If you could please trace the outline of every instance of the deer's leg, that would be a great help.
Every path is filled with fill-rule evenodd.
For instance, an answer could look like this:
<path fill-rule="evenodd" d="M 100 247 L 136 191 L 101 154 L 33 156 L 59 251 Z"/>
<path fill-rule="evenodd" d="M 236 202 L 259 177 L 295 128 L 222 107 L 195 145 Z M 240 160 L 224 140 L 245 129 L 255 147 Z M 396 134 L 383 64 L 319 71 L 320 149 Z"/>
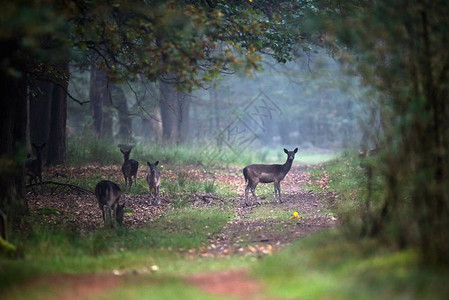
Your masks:
<path fill-rule="evenodd" d="M 281 195 L 280 182 L 276 182 L 278 183 L 275 182 L 275 193 L 276 195 L 276 189 L 277 191 L 277 201 L 278 203 L 282 203 L 281 199 Z"/>
<path fill-rule="evenodd" d="M 257 186 L 257 184 L 255 184 L 255 185 L 251 187 L 251 191 L 255 199 L 255 200 L 258 205 L 261 205 L 261 203 L 258 198 L 255 192 L 255 190 Z"/>
<path fill-rule="evenodd" d="M 42 178 L 42 175 L 38 175 L 39 179 L 40 186 L 41 190 L 41 194 L 43 190 Z M 36 184 L 37 182 L 37 176 L 36 178 Z"/>
<path fill-rule="evenodd" d="M 281 187 L 279 182 L 278 187 L 278 192 L 279 196 L 278 194 L 279 199 L 279 203 L 282 203 L 281 194 Z"/>
<path fill-rule="evenodd" d="M 114 228 L 116 227 L 117 219 L 117 209 L 118 203 L 114 205 L 113 206 L 113 218 L 111 223 L 111 227 Z"/>
<path fill-rule="evenodd" d="M 104 223 L 105 224 L 105 228 L 107 228 L 110 222 L 110 207 L 107 205 L 103 205 L 102 211 Z"/>
<path fill-rule="evenodd" d="M 158 206 L 161 202 L 159 192 L 159 187 L 158 185 L 155 189 L 155 196 L 157 200 L 157 201 Z"/>
<path fill-rule="evenodd" d="M 102 216 L 105 228 L 106 226 L 106 220 L 105 215 L 104 206 L 100 207 L 100 208 L 102 212 Z"/>
<path fill-rule="evenodd" d="M 275 181 L 274 183 L 274 197 L 276 204 L 277 202 L 277 186 Z"/>
<path fill-rule="evenodd" d="M 252 184 L 248 183 L 245 189 L 245 205 L 248 206 L 248 191 L 250 190 L 251 186 L 251 185 Z"/>

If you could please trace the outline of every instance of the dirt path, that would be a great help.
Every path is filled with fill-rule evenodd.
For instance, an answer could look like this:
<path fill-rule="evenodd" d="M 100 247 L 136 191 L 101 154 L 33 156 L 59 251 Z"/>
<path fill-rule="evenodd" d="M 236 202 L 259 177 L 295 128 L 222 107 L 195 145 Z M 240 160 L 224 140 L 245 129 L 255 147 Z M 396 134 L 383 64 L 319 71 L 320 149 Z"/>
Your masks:
<path fill-rule="evenodd" d="M 327 211 L 335 199 L 335 195 L 331 193 L 325 193 L 317 194 L 300 187 L 312 183 L 309 175 L 304 172 L 305 167 L 297 167 L 292 169 L 281 185 L 282 191 L 283 203 L 277 204 L 273 203 L 274 196 L 262 199 L 262 206 L 251 206 L 235 205 L 236 218 L 228 223 L 222 233 L 205 249 L 201 249 L 191 254 L 212 257 L 232 255 L 255 255 L 259 257 L 270 255 L 303 236 L 336 226 L 338 220 Z M 187 278 L 187 282 L 196 286 L 206 293 L 219 296 L 232 296 L 238 299 L 270 299 L 264 293 L 263 285 L 255 279 L 250 277 L 245 270 L 237 270 L 194 275 Z M 300 212 L 300 219 L 287 219 L 283 221 L 268 218 L 262 219 L 253 217 L 256 210 L 267 212 L 278 211 L 290 212 L 292 216 L 295 211 Z M 327 178 L 322 178 L 316 184 L 327 186 Z M 236 203 L 243 204 L 243 196 L 236 198 Z M 239 194 L 243 194 L 245 186 L 239 186 Z M 278 227 L 282 226 L 281 232 Z"/>
<path fill-rule="evenodd" d="M 261 198 L 262 206 L 242 206 L 245 185 L 240 170 L 210 173 L 189 168 L 189 172 L 196 172 L 195 177 L 199 180 L 213 180 L 235 185 L 239 196 L 233 199 L 236 218 L 228 223 L 221 234 L 212 240 L 207 247 L 189 250 L 188 255 L 206 257 L 218 257 L 234 255 L 252 255 L 258 257 L 263 257 L 281 249 L 300 237 L 335 226 L 338 221 L 327 211 L 335 196 L 330 193 L 316 194 L 301 187 L 312 183 L 308 174 L 304 172 L 307 167 L 293 167 L 281 184 L 283 203 L 275 204 L 273 194 Z M 95 198 L 91 195 L 66 195 L 71 199 L 61 199 L 61 194 L 43 196 L 33 195 L 30 200 L 30 210 L 36 210 L 52 207 L 58 208 L 60 214 L 50 214 L 48 221 L 56 226 L 70 216 L 77 219 L 76 226 L 85 231 L 91 231 L 101 225 L 101 217 L 97 210 Z M 192 284 L 208 294 L 220 296 L 230 296 L 240 299 L 269 299 L 264 296 L 262 284 L 248 275 L 246 269 L 193 275 L 185 279 L 185 283 Z M 135 276 L 139 274 L 128 274 L 124 276 L 116 276 L 111 274 L 93 275 L 72 276 L 64 275 L 37 279 L 30 284 L 41 285 L 45 282 L 51 282 L 58 290 L 53 299 L 84 299 L 119 286 L 130 276 Z M 145 204 L 147 200 L 145 196 L 133 196 L 128 206 L 136 212 L 126 220 L 125 225 L 130 228 L 144 226 L 147 222 L 159 217 L 168 209 L 173 209 L 167 196 L 163 196 L 166 204 L 150 207 Z M 192 205 L 200 206 L 207 205 L 216 205 L 217 197 L 208 195 L 192 195 Z M 282 214 L 286 217 L 280 221 L 278 217 L 270 217 L 270 214 Z M 300 219 L 289 218 L 296 211 L 300 213 Z M 317 184 L 327 186 L 326 178 L 322 178 Z M 125 199 L 132 196 L 124 195 Z M 260 218 L 261 213 L 264 217 Z"/>

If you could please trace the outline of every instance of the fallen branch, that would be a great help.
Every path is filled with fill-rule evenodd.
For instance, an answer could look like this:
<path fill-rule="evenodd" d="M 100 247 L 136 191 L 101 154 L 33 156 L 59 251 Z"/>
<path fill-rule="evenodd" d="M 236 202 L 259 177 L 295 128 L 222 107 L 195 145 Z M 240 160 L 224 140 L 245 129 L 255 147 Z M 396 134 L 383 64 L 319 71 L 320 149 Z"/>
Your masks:
<path fill-rule="evenodd" d="M 70 188 L 70 189 L 78 192 L 78 193 L 82 192 L 83 193 L 89 194 L 93 194 L 95 193 L 91 191 L 83 188 L 76 185 L 71 184 L 52 181 L 44 181 L 43 180 L 42 185 L 52 184 L 55 185 L 60 186 L 64 186 Z M 40 186 L 41 184 L 39 183 L 35 183 L 27 185 L 26 184 L 26 188 L 30 188 L 34 186 Z"/>

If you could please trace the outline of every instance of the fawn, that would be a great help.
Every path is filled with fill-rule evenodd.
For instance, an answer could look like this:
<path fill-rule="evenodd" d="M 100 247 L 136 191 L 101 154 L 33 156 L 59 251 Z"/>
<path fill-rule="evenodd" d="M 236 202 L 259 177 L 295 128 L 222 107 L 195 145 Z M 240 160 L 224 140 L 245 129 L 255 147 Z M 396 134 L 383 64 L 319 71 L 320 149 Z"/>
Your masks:
<path fill-rule="evenodd" d="M 147 164 L 150 168 L 146 178 L 147 184 L 148 182 L 150 197 L 150 206 L 152 203 L 151 198 L 153 195 L 153 191 L 154 193 L 154 198 L 156 199 L 158 206 L 160 203 L 159 189 L 160 183 L 160 172 L 156 167 L 160 161 L 156 161 L 153 165 L 149 162 L 147 162 Z"/>

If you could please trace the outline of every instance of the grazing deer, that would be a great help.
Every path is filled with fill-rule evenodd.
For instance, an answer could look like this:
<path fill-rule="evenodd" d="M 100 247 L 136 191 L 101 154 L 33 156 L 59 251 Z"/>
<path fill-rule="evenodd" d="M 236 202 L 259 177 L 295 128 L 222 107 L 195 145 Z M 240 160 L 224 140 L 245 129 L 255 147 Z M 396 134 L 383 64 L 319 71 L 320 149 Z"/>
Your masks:
<path fill-rule="evenodd" d="M 125 182 L 125 186 L 128 186 L 129 183 L 129 189 L 131 189 L 132 184 L 133 180 L 132 177 L 134 177 L 134 183 L 136 186 L 136 180 L 138 167 L 139 163 L 135 160 L 133 159 L 129 159 L 129 157 L 131 150 L 124 150 L 120 149 L 120 150 L 124 157 L 124 162 L 122 165 L 122 172 L 124 176 Z"/>
<path fill-rule="evenodd" d="M 159 161 L 157 161 L 153 164 L 147 161 L 147 164 L 150 168 L 146 178 L 147 184 L 148 182 L 150 197 L 150 206 L 152 203 L 151 198 L 153 195 L 153 190 L 154 192 L 154 198 L 156 199 L 158 206 L 160 203 L 159 191 L 160 181 L 160 174 L 159 170 L 155 167 L 158 165 Z"/>
<path fill-rule="evenodd" d="M 243 170 L 243 174 L 246 182 L 248 182 L 245 191 L 245 205 L 249 206 L 248 205 L 248 192 L 250 189 L 256 201 L 259 206 L 261 204 L 257 197 L 255 193 L 256 186 L 260 183 L 269 183 L 274 182 L 275 195 L 275 199 L 277 203 L 281 203 L 281 196 L 280 183 L 284 178 L 289 171 L 292 165 L 295 155 L 299 148 L 295 148 L 292 152 L 284 148 L 284 152 L 288 155 L 287 160 L 284 165 L 276 164 L 269 165 L 261 164 L 254 164 L 246 166 Z"/>
<path fill-rule="evenodd" d="M 119 200 L 121 196 L 121 191 L 119 186 L 113 182 L 106 180 L 102 180 L 96 185 L 95 190 L 95 194 L 98 201 L 99 207 L 102 213 L 103 220 L 106 228 L 107 224 L 105 210 L 106 205 L 107 216 L 112 229 L 115 227 L 115 223 L 122 224 L 123 221 L 124 209 L 125 204 L 121 205 L 119 204 Z M 111 209 L 113 212 L 114 219 L 111 219 Z"/>
<path fill-rule="evenodd" d="M 33 179 L 37 185 L 38 182 L 38 177 L 41 187 L 41 191 L 42 189 L 42 151 L 46 144 L 47 143 L 43 143 L 41 146 L 35 145 L 37 144 L 32 143 L 33 148 L 35 149 L 36 157 L 37 158 L 28 158 L 25 162 L 25 172 L 29 177 L 29 184 L 32 185 Z M 33 192 L 34 190 L 32 186 Z"/>

